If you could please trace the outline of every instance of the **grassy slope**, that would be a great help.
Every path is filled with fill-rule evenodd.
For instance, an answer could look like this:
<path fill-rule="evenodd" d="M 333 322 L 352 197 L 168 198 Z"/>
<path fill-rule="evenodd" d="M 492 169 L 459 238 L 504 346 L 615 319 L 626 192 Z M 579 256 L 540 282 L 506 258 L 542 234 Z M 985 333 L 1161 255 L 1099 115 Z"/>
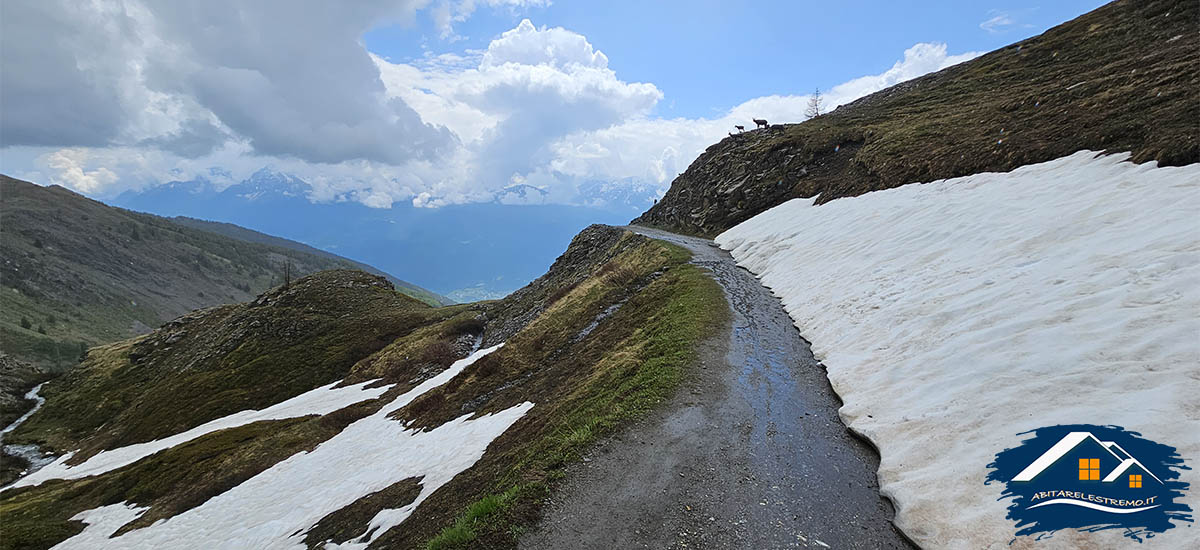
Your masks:
<path fill-rule="evenodd" d="M 128 529 L 192 508 L 287 456 L 317 444 L 464 355 L 479 333 L 497 335 L 508 343 L 449 384 L 421 398 L 398 413 L 418 426 L 434 426 L 465 412 L 488 413 L 529 399 L 538 405 L 491 446 L 481 462 L 436 492 L 403 527 L 377 541 L 379 547 L 511 547 L 522 528 L 536 519 L 542 497 L 588 444 L 664 399 L 687 370 L 694 344 L 719 324 L 726 311 L 720 288 L 687 260 L 686 251 L 611 228 L 586 229 L 548 274 L 508 300 L 430 309 L 379 287 L 347 289 L 329 297 L 328 284 L 297 284 L 290 297 L 270 294 L 265 304 L 212 309 L 143 338 L 94 350 L 80 370 L 47 386 L 48 404 L 15 436 L 84 452 L 173 433 L 231 411 L 268 404 L 343 375 L 354 381 L 381 377 L 398 385 L 381 398 L 320 417 L 260 423 L 212 434 L 102 476 L 4 492 L 0 507 L 4 520 L 0 548 L 46 548 L 82 529 L 68 519 L 78 511 L 127 500 L 152 508 Z M 377 510 L 405 505 L 416 493 L 408 480 L 325 517 L 308 540 L 345 540 L 360 534 Z M 217 380 L 225 386 L 204 391 L 243 399 L 229 406 L 212 399 L 178 407 L 176 393 Z M 308 356 L 329 346 L 309 338 L 332 330 L 352 354 Z M 272 387 L 301 373 L 305 382 L 256 399 L 242 393 L 261 387 Z M 301 314 L 328 320 L 302 330 L 270 322 Z M 375 339 L 366 327 L 405 326 Z M 165 350 L 165 341 L 181 329 L 188 334 Z M 119 408 L 106 404 L 112 391 L 122 395 Z M 615 304 L 623 304 L 608 317 L 601 314 Z M 170 379 L 181 377 L 194 381 L 183 385 Z M 360 281 L 383 281 L 358 273 Z M 181 347 L 195 337 L 197 348 Z M 143 381 L 121 393 L 134 379 Z M 598 320 L 585 338 L 580 334 Z"/>
<path fill-rule="evenodd" d="M 289 288 L 278 287 L 247 304 L 219 306 L 189 314 L 146 336 L 94 348 L 80 366 L 43 387 L 46 406 L 10 435 L 11 442 L 34 442 L 58 451 L 82 449 L 81 458 L 93 451 L 157 439 L 241 410 L 261 408 L 345 377 L 358 361 L 433 320 L 453 315 L 454 309 L 433 308 L 399 293 L 383 278 L 356 271 L 326 271 L 295 281 Z"/>
<path fill-rule="evenodd" d="M 893 86 L 802 124 L 789 124 L 730 137 L 711 147 L 676 179 L 667 195 L 635 222 L 695 234 L 714 235 L 790 198 L 819 196 L 818 203 L 907 184 L 991 171 L 1006 171 L 1025 164 L 1046 161 L 1084 149 L 1133 152 L 1133 161 L 1179 165 L 1200 161 L 1200 35 L 1196 31 L 1200 3 L 1163 0 L 1122 0 L 1105 6 L 1036 36 L 939 72 Z"/>
<path fill-rule="evenodd" d="M 648 290 L 652 295 L 632 303 L 630 311 L 613 323 L 633 322 L 648 309 L 658 310 L 646 323 L 622 338 L 613 353 L 597 363 L 594 373 L 587 379 L 575 381 L 575 390 L 544 414 L 542 429 L 525 448 L 509 451 L 519 462 L 507 468 L 495 458 L 493 467 L 498 476 L 492 480 L 493 492 L 472 503 L 457 517 L 454 524 L 443 529 L 425 545 L 431 549 L 481 547 L 504 548 L 513 546 L 520 534 L 534 523 L 544 499 L 563 476 L 566 465 L 574 461 L 598 438 L 613 432 L 625 421 L 639 417 L 667 397 L 692 364 L 694 347 L 719 321 L 725 312 L 720 290 L 697 267 L 685 266 L 666 278 L 662 284 Z M 621 336 L 609 334 L 593 342 L 599 345 Z"/>
<path fill-rule="evenodd" d="M 466 411 L 495 412 L 529 399 L 537 404 L 524 419 L 495 441 L 480 463 L 437 492 L 404 526 L 382 537 L 375 548 L 506 548 L 514 546 L 518 536 L 537 519 L 543 500 L 565 470 L 595 440 L 651 409 L 669 395 L 694 360 L 694 345 L 719 327 L 728 314 L 721 289 L 701 269 L 686 263 L 690 255 L 680 248 L 624 233 L 611 247 L 625 250 L 592 268 L 589 276 L 554 297 L 548 308 L 510 338 L 504 348 L 478 362 L 465 376 L 421 398 L 399 413 L 419 426 L 435 426 Z M 579 335 L 610 306 L 623 304 L 585 336 Z"/>
<path fill-rule="evenodd" d="M 322 257 L 277 246 L 246 242 L 176 224 L 166 219 L 107 206 L 59 187 L 43 187 L 0 175 L 0 337 L 0 349 L 17 358 L 49 370 L 60 370 L 75 365 L 83 348 L 127 338 L 197 308 L 248 300 L 282 279 L 284 263 L 290 260 L 297 276 L 325 269 L 356 267 L 348 260 Z"/>
<path fill-rule="evenodd" d="M 357 271 L 324 271 L 271 291 L 250 303 L 212 308 L 190 314 L 148 335 L 92 349 L 81 366 L 45 386 L 46 405 L 10 436 L 13 442 L 35 442 L 59 451 L 81 449 L 80 458 L 101 450 L 164 437 L 241 410 L 262 408 L 347 376 L 363 360 L 404 341 L 429 349 L 446 350 L 466 332 L 483 328 L 470 322 L 477 313 L 468 306 L 432 308 L 396 291 L 384 278 Z M 0 548 L 47 548 L 82 529 L 82 523 L 68 521 L 75 513 L 109 503 L 129 501 L 154 507 L 130 528 L 142 526 L 194 507 L 297 452 L 314 447 L 355 420 L 375 411 L 383 402 L 378 400 L 320 416 L 257 423 L 211 434 L 103 476 L 79 480 L 50 482 L 37 487 L 6 492 L 0 500 L 0 516 L 4 516 Z M 435 373 L 455 359 L 452 352 L 418 356 L 390 370 L 385 377 L 407 389 L 422 372 Z M 362 372 L 362 377 L 376 377 L 374 372 Z"/>

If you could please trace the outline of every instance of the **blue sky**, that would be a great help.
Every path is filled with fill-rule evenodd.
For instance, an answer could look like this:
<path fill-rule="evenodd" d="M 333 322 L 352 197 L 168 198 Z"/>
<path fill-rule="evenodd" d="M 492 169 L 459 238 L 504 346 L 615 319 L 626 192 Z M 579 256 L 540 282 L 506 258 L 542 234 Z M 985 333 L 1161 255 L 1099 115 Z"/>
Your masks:
<path fill-rule="evenodd" d="M 666 95 L 655 111 L 662 117 L 709 117 L 756 96 L 805 93 L 816 87 L 825 89 L 863 75 L 880 73 L 894 64 L 900 52 L 919 42 L 947 43 L 951 52 L 988 51 L 1039 33 L 1104 4 L 1095 0 L 1017 1 L 992 3 L 952 1 L 920 2 L 736 2 L 705 0 L 674 2 L 616 0 L 603 2 L 561 1 L 544 7 L 480 9 L 453 30 L 462 40 L 442 40 L 430 16 L 420 16 L 414 26 L 394 25 L 369 31 L 363 38 L 367 49 L 395 60 L 419 59 L 427 50 L 436 53 L 486 48 L 491 39 L 528 17 L 536 26 L 559 26 L 580 33 L 609 57 L 609 65 L 623 80 L 654 83 Z"/>

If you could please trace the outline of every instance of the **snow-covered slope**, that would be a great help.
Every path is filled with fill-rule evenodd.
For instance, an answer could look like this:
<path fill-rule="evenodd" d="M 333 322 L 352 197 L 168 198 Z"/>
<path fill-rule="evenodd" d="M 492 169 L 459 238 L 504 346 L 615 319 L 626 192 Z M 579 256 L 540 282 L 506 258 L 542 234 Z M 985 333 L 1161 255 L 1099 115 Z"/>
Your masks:
<path fill-rule="evenodd" d="M 422 489 L 414 501 L 401 508 L 381 510 L 359 538 L 336 548 L 365 548 L 372 539 L 404 521 L 423 500 L 456 475 L 476 463 L 490 443 L 534 406 L 527 402 L 493 414 L 470 420 L 470 412 L 430 431 L 408 430 L 404 422 L 388 416 L 428 391 L 451 380 L 478 359 L 501 346 L 494 346 L 474 353 L 402 395 L 377 412 L 348 426 L 343 432 L 309 452 L 300 452 L 236 487 L 180 515 L 113 539 L 108 538 L 121 526 L 139 517 L 146 509 L 127 504 L 114 504 L 80 513 L 74 518 L 88 524 L 86 530 L 54 547 L 58 549 L 125 548 L 135 549 L 182 548 L 210 549 L 217 548 L 306 548 L 304 534 L 326 515 L 407 478 L 419 477 Z"/>
<path fill-rule="evenodd" d="M 1200 164 L 1170 168 L 1125 162 L 1128 156 L 1084 152 L 1003 173 L 987 173 L 880 191 L 815 207 L 812 200 L 790 200 L 723 233 L 716 240 L 779 296 L 844 400 L 843 420 L 880 446 L 880 485 L 898 504 L 897 524 L 924 548 L 1008 548 L 1014 532 L 997 484 L 985 485 L 986 467 L 997 452 L 1018 444 L 1018 433 L 1048 425 L 1075 423 L 1120 425 L 1177 448 L 1185 460 L 1200 457 L 1200 196 Z M 1105 548 L 1128 543 L 1117 530 L 1061 533 L 1035 543 L 1025 536 L 1010 548 Z M 1200 548 L 1200 529 L 1176 527 L 1151 540 L 1154 548 Z M 1199 480 L 1194 465 L 1182 475 L 1195 488 Z M 1200 510 L 1200 492 L 1186 497 L 1191 508 Z"/>
<path fill-rule="evenodd" d="M 13 487 L 37 485 L 51 479 L 74 479 L 101 474 L 131 464 L 165 449 L 188 442 L 217 431 L 266 420 L 277 420 L 312 415 L 324 415 L 358 402 L 374 399 L 384 394 L 392 385 L 388 384 L 366 387 L 378 381 L 374 380 L 338 388 L 338 381 L 315 389 L 261 410 L 246 410 L 211 421 L 184 432 L 160 439 L 104 451 L 75 466 L 67 465 L 74 453 L 67 453 L 45 467 L 30 474 L 14 483 Z"/>

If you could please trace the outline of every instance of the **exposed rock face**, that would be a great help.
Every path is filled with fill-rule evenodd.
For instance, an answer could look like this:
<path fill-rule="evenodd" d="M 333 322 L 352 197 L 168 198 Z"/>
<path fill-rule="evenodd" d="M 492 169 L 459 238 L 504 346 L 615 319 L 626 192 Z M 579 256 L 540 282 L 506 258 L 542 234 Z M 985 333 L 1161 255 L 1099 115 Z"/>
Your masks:
<path fill-rule="evenodd" d="M 1164 165 L 1182 165 L 1200 161 L 1200 99 L 1200 35 L 1194 31 L 1200 12 L 1199 4 L 1161 1 L 1117 1 L 1034 37 L 944 70 L 885 89 L 802 124 L 781 125 L 734 135 L 712 146 L 675 180 L 665 197 L 634 222 L 691 234 L 714 235 L 790 198 L 817 196 L 817 203 L 907 184 L 992 171 L 1007 171 L 1023 165 L 1051 160 L 1083 149 L 1133 152 L 1134 162 L 1155 160 Z"/>
<path fill-rule="evenodd" d="M 787 127 L 777 125 L 766 129 L 733 135 L 710 147 L 673 183 L 663 200 L 633 222 L 662 227 L 683 233 L 705 235 L 718 232 L 751 217 L 767 207 L 775 205 L 795 196 L 794 184 L 809 175 L 810 169 L 827 159 L 817 160 L 812 153 L 805 154 L 803 146 L 786 144 L 770 150 L 761 150 L 766 142 L 786 139 Z"/>

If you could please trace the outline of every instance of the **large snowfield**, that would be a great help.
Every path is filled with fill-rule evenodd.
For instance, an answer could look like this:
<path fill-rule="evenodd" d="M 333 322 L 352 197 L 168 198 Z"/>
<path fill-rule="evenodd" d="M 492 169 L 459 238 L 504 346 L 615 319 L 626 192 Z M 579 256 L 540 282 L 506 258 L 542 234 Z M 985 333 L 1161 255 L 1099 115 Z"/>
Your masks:
<path fill-rule="evenodd" d="M 87 523 L 84 531 L 54 547 L 60 549 L 120 548 L 142 550 L 164 549 L 304 549 L 303 533 L 327 515 L 362 498 L 411 477 L 420 477 L 421 490 L 415 501 L 405 507 L 380 511 L 363 530 L 362 536 L 341 546 L 330 544 L 326 548 L 360 549 L 389 529 L 400 524 L 433 492 L 479 460 L 490 443 L 533 407 L 529 401 L 497 413 L 472 419 L 469 413 L 428 431 L 408 430 L 402 422 L 387 417 L 426 392 L 448 382 L 481 357 L 501 346 L 480 350 L 400 396 L 369 417 L 357 421 L 310 452 L 298 453 L 231 489 L 186 512 L 112 539 L 109 535 L 147 510 L 128 504 L 115 504 L 83 512 L 73 518 Z"/>
<path fill-rule="evenodd" d="M 1096 532 L 1062 531 L 1036 542 L 1029 536 L 1016 540 L 999 484 L 984 485 L 987 467 L 997 452 L 1019 444 L 1018 432 L 1059 424 L 1114 424 L 1176 448 L 1190 467 L 1181 479 L 1192 484 L 1184 502 L 1200 511 L 1200 488 L 1195 461 L 1200 455 L 1200 189 L 1200 163 L 1179 168 L 1129 163 L 1127 154 L 1101 156 L 1083 151 L 1063 158 L 1002 173 L 986 173 L 881 191 L 814 206 L 812 199 L 786 202 L 723 233 L 716 241 L 773 290 L 828 370 L 829 379 L 844 401 L 843 420 L 879 446 L 881 489 L 898 504 L 897 525 L 924 548 L 1109 548 L 1134 544 L 1117 529 Z M 1185 523 L 1147 540 L 1146 548 L 1200 548 L 1200 527 Z"/>

